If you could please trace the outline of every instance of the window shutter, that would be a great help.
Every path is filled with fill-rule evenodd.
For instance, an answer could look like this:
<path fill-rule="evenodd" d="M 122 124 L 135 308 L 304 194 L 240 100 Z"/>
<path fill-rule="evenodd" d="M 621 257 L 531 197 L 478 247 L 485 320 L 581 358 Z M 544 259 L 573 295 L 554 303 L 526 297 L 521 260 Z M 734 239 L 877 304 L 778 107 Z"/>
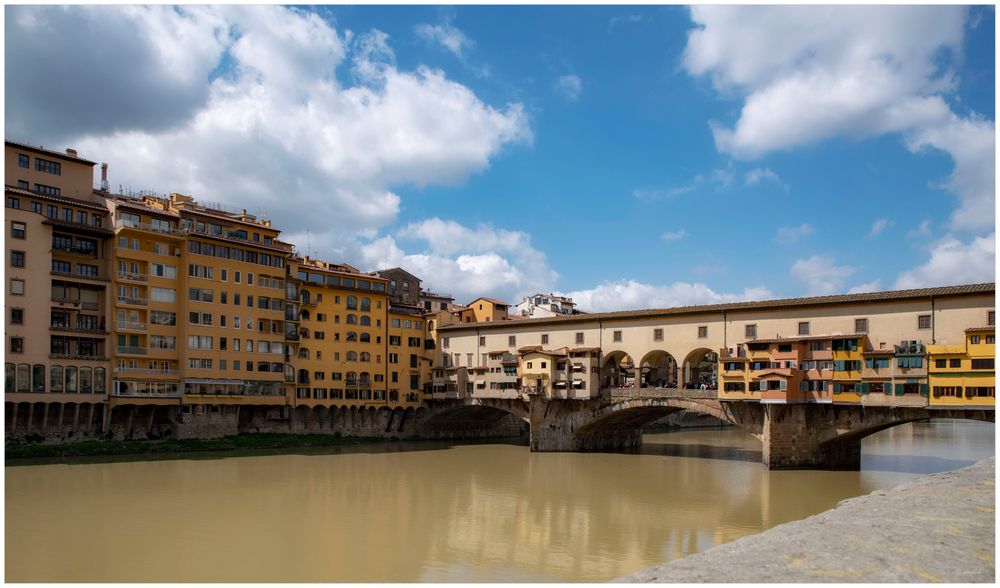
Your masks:
<path fill-rule="evenodd" d="M 779 390 L 786 391 L 787 391 L 788 387 L 787 384 L 789 383 L 785 380 L 780 380 L 779 383 Z"/>
<path fill-rule="evenodd" d="M 920 384 L 920 396 L 924 397 L 924 398 L 928 397 L 929 385 L 927 384 Z"/>
<path fill-rule="evenodd" d="M 839 394 L 841 390 L 841 384 L 839 383 L 834 383 L 833 386 L 833 393 L 835 394 Z"/>
<path fill-rule="evenodd" d="M 869 392 L 869 385 L 867 382 L 863 382 L 859 384 L 858 389 L 861 395 L 867 395 Z"/>
<path fill-rule="evenodd" d="M 901 396 L 905 393 L 904 384 L 901 383 L 897 383 L 894 387 L 896 396 Z"/>

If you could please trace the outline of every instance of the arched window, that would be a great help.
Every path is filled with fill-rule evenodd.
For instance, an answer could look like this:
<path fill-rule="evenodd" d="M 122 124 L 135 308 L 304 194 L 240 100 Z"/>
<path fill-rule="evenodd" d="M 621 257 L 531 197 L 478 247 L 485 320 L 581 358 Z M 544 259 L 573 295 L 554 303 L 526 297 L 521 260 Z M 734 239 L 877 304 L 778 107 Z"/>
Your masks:
<path fill-rule="evenodd" d="M 88 367 L 79 367 L 80 393 L 92 393 L 93 389 L 92 372 L 92 368 Z"/>
<path fill-rule="evenodd" d="M 310 314 L 308 310 L 304 309 L 303 308 L 300 312 L 300 318 L 304 320 L 308 320 L 310 318 Z"/>
<path fill-rule="evenodd" d="M 309 384 L 309 371 L 305 369 L 298 369 L 298 375 L 297 382 L 300 384 Z"/>
<path fill-rule="evenodd" d="M 50 368 L 50 391 L 53 392 L 59 393 L 63 392 L 63 366 L 53 365 Z"/>
<path fill-rule="evenodd" d="M 65 369 L 65 392 L 70 393 L 74 393 L 78 392 L 77 368 L 73 366 L 67 366 Z"/>
<path fill-rule="evenodd" d="M 370 362 L 370 353 L 366 352 L 361 352 L 359 358 L 360 362 Z"/>
<path fill-rule="evenodd" d="M 357 341 L 357 333 L 355 332 L 351 331 L 347 332 L 345 337 L 345 341 L 352 342 Z"/>
<path fill-rule="evenodd" d="M 350 310 L 357 310 L 357 298 L 353 296 L 346 296 L 346 308 Z"/>
<path fill-rule="evenodd" d="M 45 392 L 45 366 L 41 364 L 34 364 L 32 367 L 32 392 Z"/>
<path fill-rule="evenodd" d="M 360 324 L 363 326 L 370 326 L 371 324 L 371 319 L 370 317 L 366 315 L 362 315 L 360 318 Z"/>
<path fill-rule="evenodd" d="M 303 338 L 309 338 L 310 336 L 309 330 L 307 328 L 301 327 L 299 333 L 300 331 L 300 336 Z"/>
<path fill-rule="evenodd" d="M 299 348 L 298 357 L 301 359 L 309 359 L 310 355 L 310 352 L 308 348 Z"/>
<path fill-rule="evenodd" d="M 346 317 L 346 324 L 358 324 L 358 319 L 357 315 L 353 314 L 347 314 Z"/>
<path fill-rule="evenodd" d="M 353 386 L 357 385 L 357 373 L 353 371 L 347 371 L 345 376 L 346 385 Z"/>
<path fill-rule="evenodd" d="M 30 364 L 18 364 L 17 369 L 17 392 L 30 392 Z"/>
<path fill-rule="evenodd" d="M 434 330 L 433 321 L 428 321 L 428 330 Z"/>
<path fill-rule="evenodd" d="M 105 394 L 106 384 L 106 377 L 105 368 L 99 368 L 94 368 L 94 393 L 101 394 Z"/>
<path fill-rule="evenodd" d="M 370 343 L 370 334 L 366 333 L 361 333 L 360 335 L 359 342 L 364 343 Z"/>
<path fill-rule="evenodd" d="M 361 306 L 360 311 L 371 311 L 371 302 L 370 298 L 366 297 L 361 297 Z"/>
<path fill-rule="evenodd" d="M 361 372 L 359 379 L 359 386 L 370 386 L 371 383 L 370 378 L 370 374 L 367 372 Z"/>
<path fill-rule="evenodd" d="M 300 293 L 300 299 L 302 304 L 309 304 L 311 299 L 311 296 L 309 291 L 305 290 L 301 290 Z"/>
<path fill-rule="evenodd" d="M 353 361 L 357 361 L 358 356 L 356 352 L 352 351 L 348 351 L 346 354 L 346 361 L 352 362 Z"/>

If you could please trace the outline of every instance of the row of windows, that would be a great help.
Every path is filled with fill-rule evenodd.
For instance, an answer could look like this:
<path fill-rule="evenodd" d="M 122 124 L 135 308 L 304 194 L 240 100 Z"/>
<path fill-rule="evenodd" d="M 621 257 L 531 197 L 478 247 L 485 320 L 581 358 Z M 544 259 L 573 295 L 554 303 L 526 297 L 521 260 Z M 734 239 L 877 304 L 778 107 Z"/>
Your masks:
<path fill-rule="evenodd" d="M 365 297 L 345 296 L 345 305 L 347 310 L 359 310 L 363 312 L 371 312 L 371 298 Z M 313 296 L 311 292 L 303 289 L 300 293 L 299 298 L 302 304 L 307 305 L 313 304 Z M 322 293 L 315 293 L 315 303 L 317 304 L 323 301 L 323 297 Z M 334 295 L 334 304 L 340 304 L 341 300 L 339 295 Z M 382 300 L 376 300 L 376 308 L 382 309 Z M 400 325 L 395 322 L 392 325 L 398 328 Z M 399 319 L 393 319 L 395 321 Z"/>
<path fill-rule="evenodd" d="M 89 224 L 93 226 L 102 226 L 104 218 L 102 214 L 73 209 L 68 207 L 63 207 L 61 217 L 59 207 L 48 203 L 44 208 L 46 218 L 55 219 L 60 218 L 64 221 L 84 225 Z M 58 188 L 35 183 L 34 190 L 42 194 L 55 195 L 61 194 Z M 21 209 L 21 198 L 8 196 L 6 202 L 8 208 Z M 39 214 L 43 214 L 43 207 L 42 203 L 30 201 L 30 211 Z M 27 182 L 19 182 L 19 187 L 27 189 Z M 22 234 L 19 238 L 23 238 L 24 223 L 19 223 L 21 227 Z"/>
<path fill-rule="evenodd" d="M 255 263 L 261 265 L 279 268 L 285 267 L 285 260 L 283 256 L 272 254 L 262 253 L 255 251 L 192 240 L 188 240 L 188 252 L 190 253 L 249 263 Z"/>
<path fill-rule="evenodd" d="M 324 284 L 328 286 L 351 288 L 355 288 L 361 290 L 368 290 L 376 292 L 385 292 L 385 283 L 381 282 L 335 275 L 327 275 L 313 272 L 299 271 L 296 278 L 304 282 L 316 284 Z"/>
<path fill-rule="evenodd" d="M 963 388 L 959 386 L 933 386 L 933 395 L 935 398 L 946 397 L 952 397 L 961 398 L 963 395 Z M 964 390 L 964 398 L 989 397 L 995 397 L 995 387 L 966 387 Z"/>
<path fill-rule="evenodd" d="M 87 367 L 52 365 L 46 371 L 46 366 L 39 364 L 23 364 L 5 363 L 5 392 L 12 392 L 93 393 L 98 394 L 104 394 L 106 386 L 106 369 L 101 367 L 93 368 Z M 46 378 L 48 370 L 48 388 L 46 384 Z"/>
<path fill-rule="evenodd" d="M 213 359 L 205 358 L 188 358 L 188 368 L 195 370 L 212 370 L 216 364 L 219 370 L 225 370 L 270 373 L 284 373 L 284 364 L 279 362 L 253 361 L 247 361 L 220 359 L 217 365 Z"/>
<path fill-rule="evenodd" d="M 309 388 L 296 388 L 296 397 L 300 399 L 333 399 L 356 400 L 385 400 L 385 390 L 358 389 L 337 389 L 313 388 L 311 394 Z M 417 401 L 416 395 L 412 394 L 407 396 L 409 401 Z"/>

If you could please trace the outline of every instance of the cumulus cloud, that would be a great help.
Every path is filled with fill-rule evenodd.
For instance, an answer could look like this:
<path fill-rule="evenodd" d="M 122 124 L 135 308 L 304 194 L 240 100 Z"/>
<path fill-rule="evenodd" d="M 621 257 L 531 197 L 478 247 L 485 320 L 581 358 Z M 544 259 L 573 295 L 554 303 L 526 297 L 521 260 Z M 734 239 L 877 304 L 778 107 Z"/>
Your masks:
<path fill-rule="evenodd" d="M 970 243 L 964 243 L 953 237 L 947 237 L 931 246 L 930 260 L 915 268 L 902 272 L 896 279 L 894 287 L 901 289 L 988 282 L 995 281 L 995 232 L 987 236 L 974 238 Z"/>
<path fill-rule="evenodd" d="M 469 227 L 455 221 L 434 218 L 407 225 L 393 234 L 369 240 L 359 239 L 338 245 L 344 258 L 355 260 L 364 268 L 379 269 L 400 266 L 420 277 L 427 288 L 452 294 L 460 302 L 467 302 L 479 296 L 489 296 L 515 302 L 525 295 L 539 291 L 551 291 L 559 275 L 549 267 L 545 254 L 534 248 L 528 233 L 498 228 L 485 224 Z"/>
<path fill-rule="evenodd" d="M 718 293 L 702 283 L 677 282 L 666 285 L 651 285 L 632 280 L 622 280 L 614 282 L 604 282 L 594 288 L 570 292 L 566 295 L 570 296 L 580 309 L 591 312 L 601 312 L 636 309 L 659 308 L 770 299 L 774 297 L 771 291 L 761 286 L 745 289 L 739 293 Z"/>
<path fill-rule="evenodd" d="M 681 230 L 664 232 L 661 236 L 662 239 L 668 241 L 673 241 L 682 239 L 688 236 L 689 234 L 686 230 L 682 229 Z"/>
<path fill-rule="evenodd" d="M 961 51 L 967 8 L 957 6 L 693 6 L 690 14 L 697 27 L 690 31 L 682 65 L 694 76 L 707 76 L 721 94 L 745 99 L 738 119 L 732 127 L 714 120 L 710 124 L 718 150 L 738 158 L 755 159 L 775 151 L 813 144 L 834 137 L 862 138 L 900 132 L 911 151 L 934 148 L 950 154 L 956 169 L 943 185 L 961 201 L 951 223 L 955 229 L 987 230 L 992 227 L 994 212 L 994 123 L 976 115 L 962 117 L 954 114 L 942 96 L 956 87 L 950 58 Z"/>
<path fill-rule="evenodd" d="M 833 258 L 821 255 L 815 255 L 807 259 L 796 260 L 791 267 L 790 272 L 794 278 L 805 283 L 810 295 L 826 295 L 844 292 L 845 280 L 856 272 L 855 268 L 848 266 L 837 266 Z"/>
<path fill-rule="evenodd" d="M 31 74 L 8 87 L 7 124 L 23 120 L 21 104 L 34 99 L 34 80 L 59 79 L 65 58 L 40 59 L 12 41 L 33 35 L 54 43 L 63 34 L 73 39 L 73 62 L 84 65 L 107 56 L 105 66 L 124 80 L 138 75 L 140 87 L 114 86 L 118 108 L 128 101 L 144 109 L 146 101 L 159 102 L 157 81 L 142 76 L 162 76 L 165 84 L 183 86 L 187 106 L 173 110 L 169 124 L 142 124 L 142 117 L 125 127 L 70 126 L 57 137 L 86 156 L 111 162 L 111 185 L 183 192 L 201 199 L 270 212 L 277 226 L 294 233 L 309 228 L 321 244 L 320 234 L 337 230 L 366 235 L 396 220 L 401 199 L 392 189 L 400 185 L 458 185 L 471 174 L 483 171 L 505 146 L 531 143 L 532 133 L 521 103 L 495 107 L 482 102 L 470 89 L 447 78 L 443 71 L 422 67 L 409 71 L 398 69 L 388 36 L 376 29 L 363 34 L 342 33 L 313 12 L 277 6 L 157 7 L 57 7 L 23 6 L 8 11 L 8 63 L 31 63 Z M 46 113 L 59 112 L 84 120 L 91 119 L 91 88 L 99 98 L 104 90 L 92 80 L 78 86 L 79 92 L 53 92 L 37 106 Z M 112 39 L 97 22 L 128 23 L 112 28 Z M 74 106 L 61 105 L 62 95 L 73 95 Z M 145 47 L 129 57 L 121 47 Z M 123 56 L 112 59 L 105 48 Z"/>
<path fill-rule="evenodd" d="M 785 226 L 778 229 L 774 238 L 775 242 L 785 245 L 795 243 L 804 237 L 812 234 L 815 230 L 807 223 L 796 226 Z"/>
<path fill-rule="evenodd" d="M 895 225 L 894 221 L 887 219 L 878 219 L 875 221 L 873 223 L 868 234 L 869 237 L 874 237 L 879 235 L 887 228 L 891 227 Z"/>
<path fill-rule="evenodd" d="M 568 74 L 559 77 L 555 85 L 558 92 L 571 101 L 577 100 L 582 91 L 582 80 L 578 75 L 572 74 Z"/>
<path fill-rule="evenodd" d="M 907 237 L 912 238 L 927 238 L 932 235 L 931 226 L 931 220 L 927 219 L 920 223 L 917 227 L 907 232 Z"/>
<path fill-rule="evenodd" d="M 745 186 L 752 186 L 764 181 L 773 183 L 783 190 L 787 191 L 788 187 L 780 178 L 777 173 L 768 168 L 755 168 L 746 173 L 745 178 Z"/>

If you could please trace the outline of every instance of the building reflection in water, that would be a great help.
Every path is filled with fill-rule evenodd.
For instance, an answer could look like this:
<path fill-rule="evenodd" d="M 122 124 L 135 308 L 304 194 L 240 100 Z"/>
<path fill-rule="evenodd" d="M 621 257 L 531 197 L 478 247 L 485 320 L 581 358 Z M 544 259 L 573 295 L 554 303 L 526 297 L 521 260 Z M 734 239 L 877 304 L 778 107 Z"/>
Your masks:
<path fill-rule="evenodd" d="M 639 454 L 532 454 L 520 445 L 484 444 L 449 447 L 435 443 L 393 444 L 394 452 L 320 453 L 218 459 L 9 467 L 6 471 L 7 581 L 261 581 L 412 582 L 604 581 L 831 508 L 840 500 L 900 483 L 936 466 L 974 461 L 993 454 L 993 424 L 943 422 L 906 425 L 878 434 L 865 442 L 862 472 L 768 471 L 758 464 L 760 443 L 734 429 L 706 429 L 647 436 L 647 447 Z"/>

